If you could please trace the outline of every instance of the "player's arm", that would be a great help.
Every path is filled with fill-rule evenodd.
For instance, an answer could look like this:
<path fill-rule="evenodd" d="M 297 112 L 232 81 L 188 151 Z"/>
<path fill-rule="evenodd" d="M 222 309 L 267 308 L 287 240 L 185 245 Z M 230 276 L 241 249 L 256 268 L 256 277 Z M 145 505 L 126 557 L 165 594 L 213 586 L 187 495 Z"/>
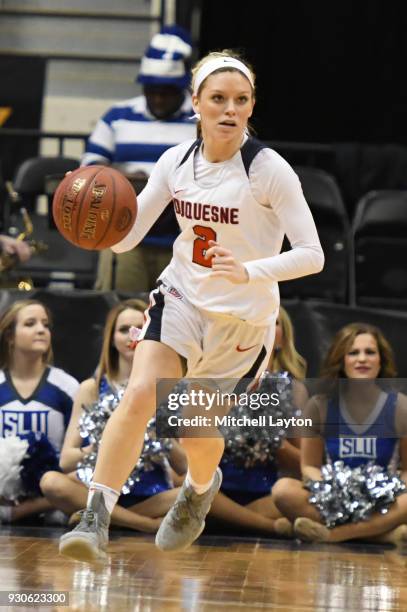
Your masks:
<path fill-rule="evenodd" d="M 133 249 L 145 236 L 170 202 L 172 197 L 168 182 L 168 178 L 174 167 L 174 156 L 173 149 L 169 149 L 160 158 L 154 168 L 145 187 L 137 198 L 137 218 L 131 230 L 124 239 L 112 247 L 112 250 L 117 253 L 121 253 Z"/>
<path fill-rule="evenodd" d="M 299 179 L 287 162 L 268 149 L 264 149 L 253 162 L 255 181 L 254 188 L 260 195 L 260 203 L 271 207 L 281 223 L 281 227 L 289 239 L 292 250 L 267 258 L 260 259 L 244 263 L 251 281 L 263 280 L 284 281 L 320 272 L 324 264 L 324 257 L 313 218 L 303 194 Z"/>
<path fill-rule="evenodd" d="M 397 404 L 395 418 L 396 433 L 399 438 L 399 451 L 400 461 L 401 477 L 407 485 L 407 396 L 399 392 L 397 399 Z"/>
<path fill-rule="evenodd" d="M 311 479 L 314 480 L 322 480 L 321 469 L 323 462 L 325 444 L 321 434 L 321 415 L 320 396 L 310 398 L 303 410 L 303 416 L 311 419 L 312 426 L 307 433 L 301 440 L 301 471 L 303 480 Z"/>
<path fill-rule="evenodd" d="M 280 447 L 276 453 L 277 462 L 279 470 L 284 472 L 288 472 L 293 475 L 299 475 L 300 467 L 300 449 L 291 442 L 293 442 L 290 438 L 289 440 L 285 439 L 282 443 Z"/>
<path fill-rule="evenodd" d="M 303 438 L 301 445 L 301 471 L 303 480 L 311 479 L 314 480 L 322 480 L 321 470 L 324 447 L 322 438 Z"/>
<path fill-rule="evenodd" d="M 257 163 L 255 175 L 258 188 L 254 190 L 262 192 L 260 199 L 270 204 L 278 217 L 285 233 L 289 239 L 292 247 L 290 251 L 266 258 L 250 261 L 243 264 L 235 258 L 233 252 L 225 248 L 217 242 L 209 241 L 210 248 L 206 251 L 205 259 L 212 259 L 212 276 L 224 278 L 235 284 L 242 284 L 251 281 L 282 281 L 301 277 L 310 274 L 319 272 L 323 269 L 324 257 L 313 218 L 302 192 L 301 186 L 297 176 L 291 168 L 282 158 L 278 157 L 279 164 L 271 164 L 267 157 L 262 159 Z"/>
<path fill-rule="evenodd" d="M 293 403 L 296 408 L 302 410 L 305 408 L 309 399 L 309 394 L 307 388 L 303 382 L 293 378 L 292 385 Z"/>
<path fill-rule="evenodd" d="M 407 484 L 407 437 L 400 438 L 399 445 L 400 461 L 401 477 L 403 481 Z"/>
<path fill-rule="evenodd" d="M 89 379 L 82 382 L 75 397 L 70 421 L 66 433 L 60 456 L 60 466 L 63 472 L 67 473 L 76 469 L 78 463 L 86 454 L 90 453 L 93 449 L 92 445 L 81 447 L 82 439 L 79 432 L 79 420 L 83 411 L 83 406 L 91 404 L 97 400 L 96 384 L 94 379 Z"/>

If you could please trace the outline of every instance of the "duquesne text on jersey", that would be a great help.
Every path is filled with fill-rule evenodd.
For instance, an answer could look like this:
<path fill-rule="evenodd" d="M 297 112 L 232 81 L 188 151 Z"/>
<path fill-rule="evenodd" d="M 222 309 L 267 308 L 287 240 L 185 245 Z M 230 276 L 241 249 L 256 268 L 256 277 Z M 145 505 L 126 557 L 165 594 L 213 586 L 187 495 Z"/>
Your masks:
<path fill-rule="evenodd" d="M 175 213 L 181 216 L 190 219 L 198 220 L 215 223 L 234 224 L 239 224 L 239 208 L 231 208 L 210 204 L 205 204 L 197 203 L 181 200 L 174 198 L 173 200 Z"/>

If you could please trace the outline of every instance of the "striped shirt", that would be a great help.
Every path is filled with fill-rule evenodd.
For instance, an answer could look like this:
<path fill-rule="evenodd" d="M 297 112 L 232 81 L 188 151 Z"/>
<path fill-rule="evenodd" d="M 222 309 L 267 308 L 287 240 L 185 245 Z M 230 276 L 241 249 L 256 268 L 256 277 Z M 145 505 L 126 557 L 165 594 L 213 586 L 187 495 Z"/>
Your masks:
<path fill-rule="evenodd" d="M 195 122 L 190 119 L 193 113 L 190 95 L 186 94 L 184 101 L 179 111 L 169 119 L 163 120 L 157 120 L 148 109 L 145 96 L 140 96 L 115 104 L 107 112 L 98 122 L 88 141 L 86 151 L 82 159 L 82 165 L 90 165 L 95 164 L 110 165 L 127 175 L 142 171 L 149 176 L 157 161 L 164 152 L 171 147 L 194 137 L 196 131 Z M 168 209 L 151 229 L 143 244 L 170 247 L 178 233 L 178 226 L 172 209 Z"/>
<path fill-rule="evenodd" d="M 115 104 L 98 122 L 89 139 L 86 150 L 82 160 L 82 165 L 101 164 L 111 164 L 123 173 L 132 174 L 138 171 L 143 171 L 149 175 L 160 156 L 170 147 L 194 137 L 196 129 L 195 124 L 190 118 L 193 112 L 190 97 L 188 94 L 178 113 L 169 119 L 165 120 L 157 120 L 148 110 L 145 97 L 141 96 Z"/>

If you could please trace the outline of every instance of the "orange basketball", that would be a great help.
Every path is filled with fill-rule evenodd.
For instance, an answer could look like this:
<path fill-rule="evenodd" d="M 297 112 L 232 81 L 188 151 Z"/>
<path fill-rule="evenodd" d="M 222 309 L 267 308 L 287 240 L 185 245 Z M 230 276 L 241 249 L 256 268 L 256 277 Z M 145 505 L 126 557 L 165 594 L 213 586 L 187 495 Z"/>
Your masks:
<path fill-rule="evenodd" d="M 85 249 L 94 250 L 101 250 L 112 246 L 121 241 L 128 233 L 134 224 L 137 213 L 137 203 L 136 194 L 130 182 L 119 172 L 109 167 L 95 165 L 95 166 L 82 167 L 68 174 L 58 186 L 53 199 L 53 217 L 59 232 L 69 241 L 75 245 Z"/>

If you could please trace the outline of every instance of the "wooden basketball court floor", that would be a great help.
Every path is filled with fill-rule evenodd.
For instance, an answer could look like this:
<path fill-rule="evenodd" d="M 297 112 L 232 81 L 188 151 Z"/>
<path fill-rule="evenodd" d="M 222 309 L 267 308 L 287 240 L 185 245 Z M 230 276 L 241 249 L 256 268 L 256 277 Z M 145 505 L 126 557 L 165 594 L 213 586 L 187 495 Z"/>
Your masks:
<path fill-rule="evenodd" d="M 104 564 L 95 567 L 58 556 L 57 541 L 63 530 L 58 528 L 9 527 L 2 525 L 0 529 L 0 590 L 27 593 L 31 591 L 69 591 L 69 605 L 6 607 L 0 606 L 0 610 L 71 610 L 88 612 L 109 611 L 155 612 L 241 610 L 248 612 L 263 609 L 294 612 L 323 611 L 347 612 L 354 611 L 407 611 L 407 559 L 397 554 L 390 548 L 362 543 L 341 545 L 309 544 L 278 539 L 268 539 L 204 536 L 186 552 L 173 554 L 163 553 L 154 548 L 153 537 L 129 532 L 112 532 L 109 560 Z"/>

